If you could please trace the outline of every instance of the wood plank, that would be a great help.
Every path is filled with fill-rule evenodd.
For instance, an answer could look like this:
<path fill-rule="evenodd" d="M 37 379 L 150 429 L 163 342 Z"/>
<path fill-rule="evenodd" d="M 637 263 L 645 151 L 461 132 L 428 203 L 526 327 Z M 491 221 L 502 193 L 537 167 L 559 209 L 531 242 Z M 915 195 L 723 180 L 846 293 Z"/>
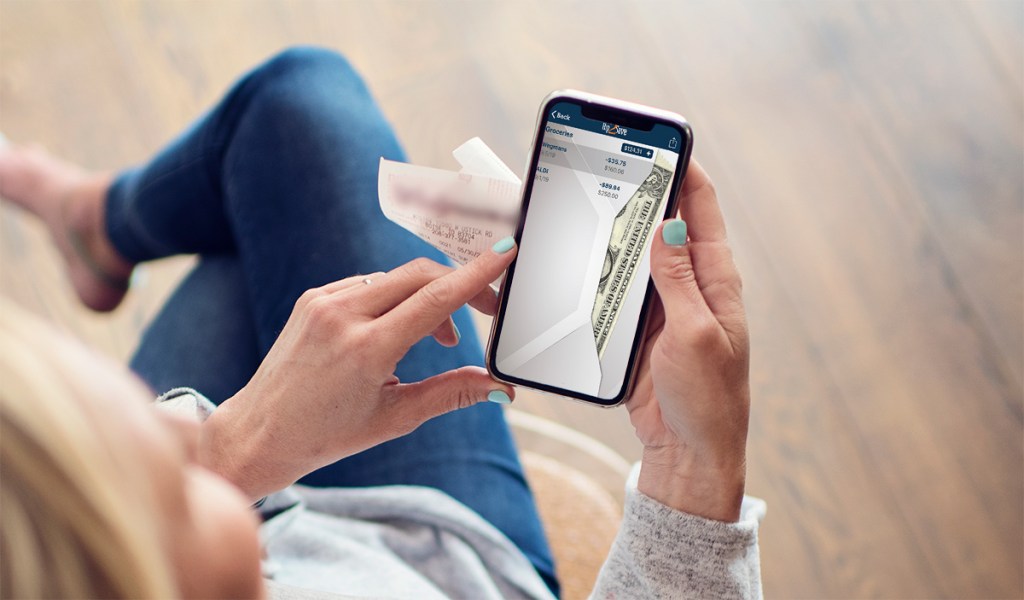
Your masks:
<path fill-rule="evenodd" d="M 936 257 L 952 274 L 951 290 L 968 311 L 964 318 L 979 320 L 979 334 L 992 339 L 989 359 L 1002 374 L 1002 386 L 1020 390 L 1024 369 L 1024 273 L 1019 266 L 1024 249 L 1021 226 L 1024 221 L 1024 145 L 1020 139 L 1024 126 L 1024 97 L 1019 93 L 1024 69 L 1024 53 L 1016 53 L 1015 78 L 1007 78 L 1008 67 L 992 58 L 992 47 L 974 43 L 987 34 L 978 28 L 958 26 L 965 3 L 933 3 L 924 14 L 875 4 L 858 19 L 833 20 L 836 29 L 849 29 L 850 38 L 871 34 L 878 40 L 871 52 L 851 53 L 845 62 L 844 95 L 854 100 L 852 116 L 874 141 L 880 170 L 877 175 L 893 185 L 891 209 L 919 212 L 913 216 L 934 232 Z M 921 62 L 922 56 L 942 56 L 940 61 Z M 1024 36 L 1024 24 L 1017 18 L 1018 36 Z M 1018 4 L 1018 16 L 1024 18 L 1024 4 Z M 885 81 L 884 85 L 870 85 L 871 81 Z"/>

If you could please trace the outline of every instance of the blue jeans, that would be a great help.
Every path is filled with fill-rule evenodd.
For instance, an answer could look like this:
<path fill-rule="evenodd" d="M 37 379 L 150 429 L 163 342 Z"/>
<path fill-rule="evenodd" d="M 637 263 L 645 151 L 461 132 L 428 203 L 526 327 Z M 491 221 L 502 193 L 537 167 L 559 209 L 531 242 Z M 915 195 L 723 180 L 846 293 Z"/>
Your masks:
<path fill-rule="evenodd" d="M 156 391 L 187 384 L 220 404 L 248 382 L 282 329 L 297 298 L 304 290 L 360 273 L 387 271 L 423 255 L 442 262 L 444 256 L 384 218 L 377 203 L 378 158 L 403 159 L 402 149 L 361 79 L 340 55 L 325 50 L 303 48 L 286 51 L 244 76 L 218 105 L 146 165 L 120 173 L 109 193 L 105 224 L 115 247 L 129 260 L 140 262 L 178 254 L 199 254 L 199 260 L 145 332 L 131 366 Z M 501 407 L 486 403 L 433 419 L 409 435 L 378 446 L 307 475 L 301 481 L 307 485 L 348 487 L 399 484 L 422 485 L 440 489 L 479 513 L 518 545 L 557 596 L 552 558 Z M 464 337 L 456 348 L 443 348 L 431 339 L 420 340 L 397 366 L 396 373 L 402 381 L 415 381 L 464 365 L 482 365 L 482 351 L 466 308 L 453 316 Z"/>

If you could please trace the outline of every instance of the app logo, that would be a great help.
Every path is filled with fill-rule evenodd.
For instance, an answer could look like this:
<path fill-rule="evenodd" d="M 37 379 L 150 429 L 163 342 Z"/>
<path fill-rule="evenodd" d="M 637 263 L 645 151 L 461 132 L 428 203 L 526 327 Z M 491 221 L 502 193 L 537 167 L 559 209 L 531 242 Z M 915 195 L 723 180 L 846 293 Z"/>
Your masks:
<path fill-rule="evenodd" d="M 602 123 L 602 130 L 606 133 L 610 135 L 619 135 L 624 136 L 628 135 L 628 129 L 615 124 Z"/>
<path fill-rule="evenodd" d="M 570 115 L 565 113 L 560 112 L 556 110 L 553 110 L 550 115 L 551 119 L 557 120 L 561 120 L 570 121 L 571 119 Z"/>

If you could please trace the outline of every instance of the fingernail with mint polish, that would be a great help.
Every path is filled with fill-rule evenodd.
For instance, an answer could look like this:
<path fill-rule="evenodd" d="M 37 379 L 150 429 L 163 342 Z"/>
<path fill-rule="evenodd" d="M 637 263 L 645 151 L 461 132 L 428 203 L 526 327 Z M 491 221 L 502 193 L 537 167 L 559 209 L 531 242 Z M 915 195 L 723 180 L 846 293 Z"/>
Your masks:
<path fill-rule="evenodd" d="M 502 239 L 497 242 L 492 246 L 492 250 L 496 253 L 501 254 L 505 253 L 512 249 L 515 245 L 513 237 L 509 236 Z"/>
<path fill-rule="evenodd" d="M 687 225 L 685 221 L 681 219 L 673 219 L 666 223 L 662 231 L 662 237 L 664 242 L 671 246 L 680 246 L 685 245 L 687 238 Z"/>
<path fill-rule="evenodd" d="M 453 328 L 455 336 L 455 340 L 456 346 L 461 340 L 461 333 L 457 325 L 453 321 Z"/>
<path fill-rule="evenodd" d="M 494 390 L 488 393 L 487 400 L 490 402 L 498 404 L 509 404 L 511 400 L 508 394 L 501 390 Z"/>

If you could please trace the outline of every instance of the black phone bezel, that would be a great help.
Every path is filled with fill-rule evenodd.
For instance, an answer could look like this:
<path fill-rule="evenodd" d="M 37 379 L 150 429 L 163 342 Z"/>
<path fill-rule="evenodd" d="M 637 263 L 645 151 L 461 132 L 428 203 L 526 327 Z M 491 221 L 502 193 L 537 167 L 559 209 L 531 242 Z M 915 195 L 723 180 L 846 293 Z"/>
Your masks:
<path fill-rule="evenodd" d="M 547 99 L 540 110 L 529 165 L 524 182 L 519 217 L 514 236 L 517 246 L 521 239 L 533 190 L 534 175 L 539 159 L 545 128 L 549 121 L 548 115 L 555 104 L 570 103 L 581 106 L 581 113 L 596 110 L 615 117 L 609 121 L 650 129 L 656 124 L 664 124 L 680 132 L 681 144 L 669 201 L 662 220 L 676 215 L 678 193 L 685 177 L 692 149 L 692 130 L 685 120 L 675 120 L 573 96 L 555 95 Z M 623 382 L 615 396 L 606 399 L 506 374 L 497 367 L 496 353 L 508 301 L 508 293 L 518 261 L 518 257 L 509 266 L 501 287 L 498 306 L 487 351 L 487 366 L 493 376 L 503 381 L 604 407 L 612 407 L 623 403 L 629 396 L 635 383 L 635 376 L 651 306 L 656 293 L 652 279 L 648 279 L 643 305 L 636 329 Z"/>

